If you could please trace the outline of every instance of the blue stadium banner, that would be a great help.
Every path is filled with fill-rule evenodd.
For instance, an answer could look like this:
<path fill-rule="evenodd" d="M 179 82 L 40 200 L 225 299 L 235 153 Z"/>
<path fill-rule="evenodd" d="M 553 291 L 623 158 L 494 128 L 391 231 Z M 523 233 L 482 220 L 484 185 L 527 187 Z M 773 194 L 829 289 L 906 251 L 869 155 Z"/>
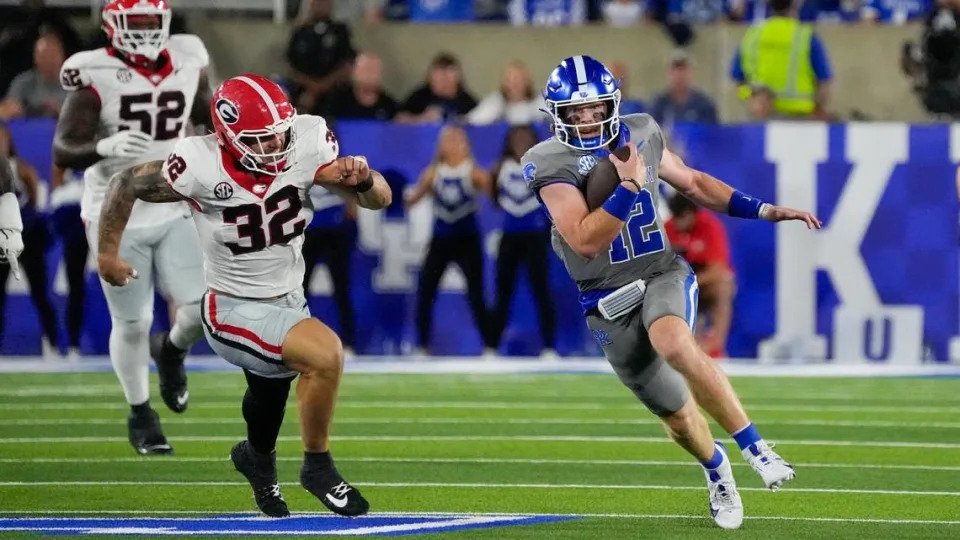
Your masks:
<path fill-rule="evenodd" d="M 893 124 L 854 124 L 842 125 L 775 123 L 761 126 L 675 126 L 670 133 L 671 145 L 691 165 L 721 178 L 741 190 L 780 204 L 815 210 L 826 222 L 823 231 L 810 231 L 796 223 L 774 226 L 763 222 L 723 218 L 729 232 L 738 288 L 728 352 L 735 357 L 788 357 L 833 358 L 835 362 L 911 363 L 960 357 L 957 164 L 960 160 L 960 127 Z M 365 354 L 402 354 L 413 348 L 417 276 L 432 231 L 432 209 L 427 201 L 407 212 L 397 197 L 394 206 L 382 213 L 361 211 L 356 222 L 356 248 L 352 254 L 353 298 L 357 321 L 357 352 Z M 345 154 L 365 154 L 374 167 L 394 170 L 410 184 L 432 158 L 439 127 L 340 122 L 336 127 Z M 434 310 L 433 354 L 474 356 L 483 350 L 465 298 L 463 276 L 451 266 L 443 282 Z M 599 355 L 599 350 L 582 321 L 574 287 L 555 258 L 549 275 L 558 313 L 558 352 L 563 355 Z M 9 280 L 2 350 L 4 354 L 38 354 L 41 331 L 24 283 Z M 533 355 L 541 349 L 538 327 L 529 289 L 522 275 L 500 353 L 508 355 Z M 42 120 L 11 124 L 20 154 L 45 176 L 50 169 L 51 124 Z M 90 355 L 106 353 L 110 321 L 97 279 L 90 274 L 82 351 Z M 487 301 L 493 302 L 495 260 L 501 215 L 486 201 L 480 207 L 480 223 L 485 236 Z M 481 166 L 491 167 L 502 152 L 505 126 L 469 129 L 475 155 Z M 312 312 L 336 328 L 339 324 L 326 271 L 317 271 L 310 287 Z M 63 315 L 65 286 L 60 261 L 60 245 L 53 245 L 48 254 L 55 305 Z M 163 325 L 167 317 L 159 301 L 154 325 Z M 198 344 L 196 353 L 210 353 L 205 344 Z"/>

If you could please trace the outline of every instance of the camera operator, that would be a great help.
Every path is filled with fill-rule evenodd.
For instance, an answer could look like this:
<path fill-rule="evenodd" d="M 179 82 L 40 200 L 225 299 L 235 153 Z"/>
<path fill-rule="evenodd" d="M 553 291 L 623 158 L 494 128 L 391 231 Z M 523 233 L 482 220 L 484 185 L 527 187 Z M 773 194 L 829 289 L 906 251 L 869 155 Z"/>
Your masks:
<path fill-rule="evenodd" d="M 926 20 L 921 43 L 908 42 L 904 44 L 901 60 L 901 66 L 905 74 L 913 80 L 914 90 L 919 94 L 926 109 L 932 113 L 960 119 L 960 23 L 960 0 L 937 0 L 935 7 Z"/>

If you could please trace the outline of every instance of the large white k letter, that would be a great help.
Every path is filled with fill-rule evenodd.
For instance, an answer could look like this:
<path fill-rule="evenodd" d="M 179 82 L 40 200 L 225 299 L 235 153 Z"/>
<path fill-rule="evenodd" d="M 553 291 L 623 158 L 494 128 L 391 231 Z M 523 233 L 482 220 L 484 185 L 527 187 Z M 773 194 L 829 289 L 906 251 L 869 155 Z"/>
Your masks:
<path fill-rule="evenodd" d="M 815 233 L 796 223 L 777 224 L 777 254 L 776 335 L 761 343 L 758 354 L 761 358 L 825 358 L 827 354 L 826 340 L 817 333 L 816 272 L 821 269 L 828 273 L 843 305 L 865 311 L 880 310 L 881 303 L 860 251 L 860 247 L 895 165 L 906 161 L 908 150 L 908 129 L 904 124 L 850 124 L 846 129 L 846 157 L 854 166 L 833 213 L 825 219 L 826 227 Z M 777 204 L 802 209 L 815 210 L 817 205 L 817 165 L 828 158 L 828 129 L 826 125 L 774 123 L 767 127 L 765 158 L 777 165 Z"/>

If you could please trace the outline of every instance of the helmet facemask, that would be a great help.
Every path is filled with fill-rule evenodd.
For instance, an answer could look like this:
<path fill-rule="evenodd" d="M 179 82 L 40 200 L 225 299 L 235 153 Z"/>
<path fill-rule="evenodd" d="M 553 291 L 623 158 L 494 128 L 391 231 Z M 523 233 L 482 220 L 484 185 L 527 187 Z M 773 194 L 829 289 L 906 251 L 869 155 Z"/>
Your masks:
<path fill-rule="evenodd" d="M 266 128 L 258 130 L 244 130 L 231 136 L 230 141 L 239 154 L 239 159 L 242 165 L 250 170 L 269 175 L 278 175 L 286 169 L 288 158 L 293 151 L 297 142 L 291 127 L 296 117 L 292 116 Z M 278 146 L 277 141 L 279 135 L 285 139 Z"/>
<path fill-rule="evenodd" d="M 103 12 L 104 24 L 111 39 L 111 43 L 114 48 L 127 54 L 142 56 L 152 61 L 157 59 L 166 47 L 169 36 L 171 13 L 170 9 L 163 9 L 152 6 L 138 6 L 121 12 L 112 10 Z M 146 26 L 151 22 L 156 23 L 158 20 L 160 25 Z"/>
<path fill-rule="evenodd" d="M 612 93 L 598 96 L 593 99 L 565 100 L 559 101 L 547 100 L 547 111 L 553 119 L 553 128 L 554 134 L 560 142 L 567 146 L 578 149 L 585 149 L 602 148 L 614 140 L 619 133 L 620 122 L 619 113 L 621 98 L 621 91 L 617 90 Z M 572 122 L 568 118 L 571 108 L 603 102 L 607 106 L 603 121 L 584 123 Z M 599 127 L 598 133 L 588 133 Z"/>

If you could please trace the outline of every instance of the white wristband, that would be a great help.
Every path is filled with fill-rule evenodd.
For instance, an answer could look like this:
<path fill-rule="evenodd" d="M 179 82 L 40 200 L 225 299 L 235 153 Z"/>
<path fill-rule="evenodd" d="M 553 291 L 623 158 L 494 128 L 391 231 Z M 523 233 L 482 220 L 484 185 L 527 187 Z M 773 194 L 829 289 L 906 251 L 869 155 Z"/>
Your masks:
<path fill-rule="evenodd" d="M 15 194 L 7 192 L 0 196 L 0 229 L 13 230 L 19 232 L 23 232 L 23 226 L 20 213 L 20 207 L 19 202 Z"/>
<path fill-rule="evenodd" d="M 768 203 L 763 203 L 760 208 L 758 212 L 758 217 L 762 219 L 767 220 L 767 215 L 772 208 L 774 206 Z"/>

